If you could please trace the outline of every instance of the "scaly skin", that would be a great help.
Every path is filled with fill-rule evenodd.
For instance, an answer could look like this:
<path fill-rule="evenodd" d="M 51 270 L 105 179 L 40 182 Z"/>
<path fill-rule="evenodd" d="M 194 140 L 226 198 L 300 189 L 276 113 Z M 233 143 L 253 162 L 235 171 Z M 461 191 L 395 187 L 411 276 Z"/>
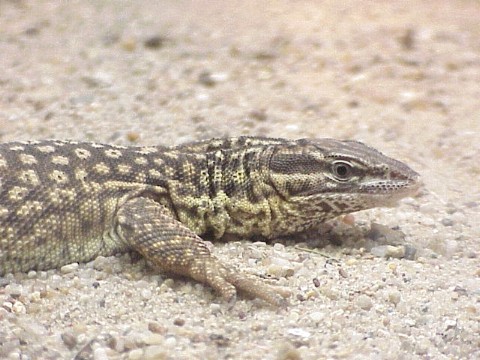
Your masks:
<path fill-rule="evenodd" d="M 272 238 L 303 232 L 339 215 L 379 206 L 387 206 L 416 191 L 419 186 L 418 174 L 405 165 L 359 142 L 328 139 L 308 140 L 293 140 L 247 137 L 196 142 L 175 147 L 123 147 L 99 144 L 62 141 L 15 142 L 0 144 L 0 276 L 10 272 L 51 269 L 73 262 L 83 262 L 129 250 L 138 251 L 161 270 L 189 277 L 212 286 L 228 301 L 233 302 L 238 289 L 274 304 L 282 304 L 281 292 L 243 274 L 220 262 L 210 254 L 202 238 L 224 239 Z"/>

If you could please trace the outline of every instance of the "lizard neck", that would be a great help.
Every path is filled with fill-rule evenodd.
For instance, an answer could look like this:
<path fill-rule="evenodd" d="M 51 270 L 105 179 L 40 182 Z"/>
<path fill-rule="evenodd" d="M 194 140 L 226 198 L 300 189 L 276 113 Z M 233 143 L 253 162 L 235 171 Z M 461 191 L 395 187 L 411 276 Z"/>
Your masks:
<path fill-rule="evenodd" d="M 248 238 L 255 235 L 269 236 L 271 232 L 271 213 L 268 198 L 273 189 L 268 183 L 268 166 L 271 150 L 267 145 L 241 149 L 236 147 L 230 148 L 224 146 L 202 154 L 185 152 L 185 149 L 177 149 L 173 151 L 184 150 L 175 154 L 177 164 L 175 173 L 167 174 L 167 184 L 169 197 L 172 205 L 172 209 L 178 219 L 192 230 L 198 234 L 210 234 L 217 239 L 230 235 Z"/>

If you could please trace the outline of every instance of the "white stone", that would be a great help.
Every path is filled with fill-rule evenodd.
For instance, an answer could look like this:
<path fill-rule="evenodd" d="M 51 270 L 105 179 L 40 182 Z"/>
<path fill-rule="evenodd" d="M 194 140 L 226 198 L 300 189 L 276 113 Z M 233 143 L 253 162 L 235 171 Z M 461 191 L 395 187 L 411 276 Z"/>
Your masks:
<path fill-rule="evenodd" d="M 61 269 L 60 269 L 62 274 L 67 274 L 76 271 L 78 269 L 79 265 L 78 263 L 72 263 L 61 267 Z"/>

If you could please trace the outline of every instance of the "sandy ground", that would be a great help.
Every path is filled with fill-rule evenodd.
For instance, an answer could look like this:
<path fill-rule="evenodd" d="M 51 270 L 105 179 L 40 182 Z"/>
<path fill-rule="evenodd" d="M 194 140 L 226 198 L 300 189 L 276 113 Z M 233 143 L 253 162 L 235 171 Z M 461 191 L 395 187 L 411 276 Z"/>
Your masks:
<path fill-rule="evenodd" d="M 50 271 L 8 275 L 0 280 L 0 358 L 15 359 L 229 359 L 480 359 L 480 160 L 480 2 L 472 0 L 430 1 L 103 1 L 4 1 L 0 1 L 0 140 L 63 138 L 124 144 L 175 144 L 197 139 L 244 134 L 289 137 L 330 137 L 359 139 L 407 163 L 422 174 L 426 188 L 416 199 L 407 199 L 394 209 L 376 209 L 355 215 L 355 225 L 335 220 L 328 232 L 336 233 L 337 245 L 323 243 L 321 232 L 296 246 L 289 240 L 273 244 L 243 242 L 215 245 L 214 254 L 242 270 L 288 288 L 293 292 L 288 309 L 275 309 L 259 301 L 241 298 L 231 310 L 209 289 L 190 281 L 157 274 L 146 264 L 124 255 Z M 417 250 L 411 260 L 381 254 L 382 244 L 368 232 L 373 221 L 401 236 L 393 245 Z"/>

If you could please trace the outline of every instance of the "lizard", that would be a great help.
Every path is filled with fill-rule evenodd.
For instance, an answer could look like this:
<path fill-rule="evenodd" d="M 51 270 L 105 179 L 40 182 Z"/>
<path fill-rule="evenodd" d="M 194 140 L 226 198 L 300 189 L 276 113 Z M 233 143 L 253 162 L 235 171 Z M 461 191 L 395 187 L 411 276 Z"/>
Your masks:
<path fill-rule="evenodd" d="M 233 239 L 269 239 L 301 233 L 317 227 L 324 222 L 340 215 L 380 206 L 392 206 L 400 199 L 416 192 L 420 185 L 419 174 L 400 161 L 393 159 L 358 141 L 325 138 L 292 140 L 277 138 L 239 136 L 199 141 L 176 146 L 122 146 L 62 140 L 11 142 L 0 144 L 0 277 L 8 273 L 51 269 L 75 262 L 88 262 L 99 256 L 107 256 L 129 251 L 138 252 L 161 271 L 187 277 L 209 285 L 229 303 L 235 302 L 238 290 L 273 304 L 283 304 L 285 295 L 275 287 L 237 271 L 233 266 L 222 263 L 212 255 L 204 239 L 229 241 Z"/>

